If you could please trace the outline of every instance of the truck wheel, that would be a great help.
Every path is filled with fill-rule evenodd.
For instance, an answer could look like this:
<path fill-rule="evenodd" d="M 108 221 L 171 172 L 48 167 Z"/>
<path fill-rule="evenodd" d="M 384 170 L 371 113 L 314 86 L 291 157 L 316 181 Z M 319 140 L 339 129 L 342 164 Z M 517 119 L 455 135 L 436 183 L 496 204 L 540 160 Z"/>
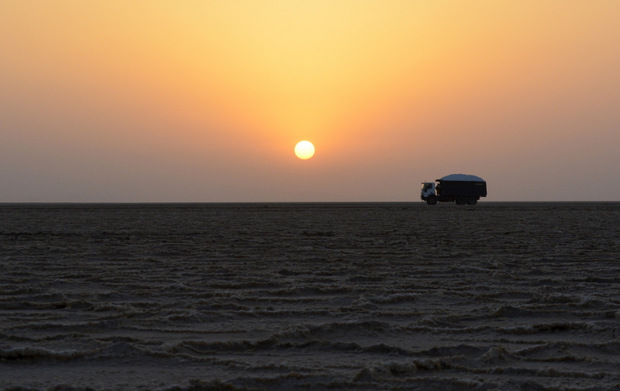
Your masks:
<path fill-rule="evenodd" d="M 456 200 L 456 204 L 459 205 L 465 205 L 467 203 L 465 198 L 461 197 L 457 197 Z"/>
<path fill-rule="evenodd" d="M 433 195 L 432 195 L 427 198 L 427 205 L 435 205 L 437 202 L 437 197 Z"/>

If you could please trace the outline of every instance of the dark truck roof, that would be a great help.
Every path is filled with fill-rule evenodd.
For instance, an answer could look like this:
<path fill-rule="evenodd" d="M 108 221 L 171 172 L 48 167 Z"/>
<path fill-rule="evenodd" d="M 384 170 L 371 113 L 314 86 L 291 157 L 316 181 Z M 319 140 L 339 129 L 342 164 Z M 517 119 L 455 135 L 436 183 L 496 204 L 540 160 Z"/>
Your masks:
<path fill-rule="evenodd" d="M 479 177 L 474 175 L 460 174 L 453 174 L 442 177 L 441 179 L 437 179 L 437 181 L 457 181 L 486 182 L 486 181 Z"/>

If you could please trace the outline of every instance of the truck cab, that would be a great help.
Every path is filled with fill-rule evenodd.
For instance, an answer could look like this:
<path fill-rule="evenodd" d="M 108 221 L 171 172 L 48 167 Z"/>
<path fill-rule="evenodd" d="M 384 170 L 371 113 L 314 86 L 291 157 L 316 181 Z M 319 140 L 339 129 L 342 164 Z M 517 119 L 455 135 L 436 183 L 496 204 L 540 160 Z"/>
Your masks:
<path fill-rule="evenodd" d="M 427 202 L 427 204 L 432 205 L 436 204 L 437 200 L 436 193 L 436 183 L 434 182 L 422 182 L 421 197 L 422 200 Z"/>

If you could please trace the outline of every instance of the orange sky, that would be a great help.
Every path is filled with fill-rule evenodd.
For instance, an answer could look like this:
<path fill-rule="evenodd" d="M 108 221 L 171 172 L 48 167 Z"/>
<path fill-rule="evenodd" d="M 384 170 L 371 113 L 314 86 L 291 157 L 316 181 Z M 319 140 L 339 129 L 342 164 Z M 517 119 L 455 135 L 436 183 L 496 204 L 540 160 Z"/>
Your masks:
<path fill-rule="evenodd" d="M 0 6 L 0 178 L 0 202 L 37 201 L 180 201 L 419 201 L 419 182 L 453 173 L 475 174 L 487 180 L 490 201 L 527 200 L 620 200 L 620 34 L 620 2 L 612 1 L 293 1 L 149 1 L 112 2 L 4 0 Z M 305 138 L 316 145 L 316 156 L 303 162 L 292 154 L 295 144 Z"/>

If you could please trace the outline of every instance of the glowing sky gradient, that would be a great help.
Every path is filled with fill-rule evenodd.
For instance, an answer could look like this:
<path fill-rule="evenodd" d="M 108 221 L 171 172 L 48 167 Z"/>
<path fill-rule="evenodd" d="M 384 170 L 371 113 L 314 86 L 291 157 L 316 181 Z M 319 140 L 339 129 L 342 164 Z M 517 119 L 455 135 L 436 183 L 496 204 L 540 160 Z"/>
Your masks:
<path fill-rule="evenodd" d="M 410 1 L 303 1 L 44 1 L 2 0 L 0 10 L 0 202 L 112 202 L 365 201 L 419 201 L 420 182 L 455 173 L 474 174 L 488 180 L 489 201 L 570 200 L 620 200 L 620 1 Z M 305 161 L 296 158 L 292 150 L 299 140 L 309 140 L 316 146 L 316 156 Z"/>

